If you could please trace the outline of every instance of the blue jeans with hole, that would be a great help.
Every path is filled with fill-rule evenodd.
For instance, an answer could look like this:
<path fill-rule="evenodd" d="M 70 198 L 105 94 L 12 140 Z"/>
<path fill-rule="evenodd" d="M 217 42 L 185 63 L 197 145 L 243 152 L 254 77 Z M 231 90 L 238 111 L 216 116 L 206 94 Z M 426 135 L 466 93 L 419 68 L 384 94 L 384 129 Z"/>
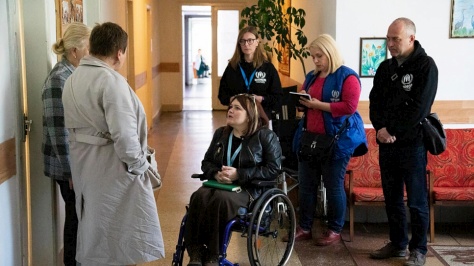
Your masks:
<path fill-rule="evenodd" d="M 422 144 L 418 145 L 398 147 L 394 145 L 381 144 L 379 150 L 379 160 L 381 172 L 382 185 L 385 199 L 386 211 L 389 223 L 390 231 L 390 241 L 396 246 L 402 249 L 409 245 L 409 251 L 417 250 L 423 254 L 427 253 L 427 232 L 429 224 L 429 214 L 426 171 L 427 161 L 427 155 L 425 147 Z M 407 198 L 407 205 L 410 211 L 412 239 L 408 242 L 408 227 L 406 213 L 403 196 L 404 196 L 404 186 L 406 186 Z"/>
<path fill-rule="evenodd" d="M 299 172 L 298 176 L 299 182 L 299 207 L 300 211 L 299 226 L 306 231 L 311 230 L 313 222 L 317 200 L 318 185 L 322 174 L 323 180 L 326 190 L 326 195 L 328 211 L 327 216 L 329 229 L 337 233 L 341 232 L 345 221 L 346 201 L 346 194 L 344 190 L 344 178 L 346 170 L 350 157 L 346 157 L 341 159 L 331 160 L 327 162 L 322 161 L 310 162 L 299 162 L 298 166 Z"/>

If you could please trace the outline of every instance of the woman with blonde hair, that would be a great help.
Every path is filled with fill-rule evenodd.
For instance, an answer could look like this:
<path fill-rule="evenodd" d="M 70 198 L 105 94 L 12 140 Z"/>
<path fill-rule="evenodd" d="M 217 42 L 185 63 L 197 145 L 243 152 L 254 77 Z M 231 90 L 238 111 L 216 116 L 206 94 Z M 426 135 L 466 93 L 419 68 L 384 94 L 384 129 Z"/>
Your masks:
<path fill-rule="evenodd" d="M 64 246 L 64 264 L 67 266 L 76 264 L 75 258 L 78 220 L 75 209 L 75 195 L 71 175 L 69 155 L 68 134 L 64 126 L 63 104 L 61 98 L 64 85 L 66 80 L 73 72 L 78 65 L 82 57 L 89 54 L 89 38 L 91 30 L 85 25 L 81 23 L 71 23 L 65 31 L 63 38 L 60 38 L 52 47 L 53 52 L 61 57 L 61 59 L 50 72 L 46 80 L 42 91 L 43 111 L 43 136 L 42 151 L 44 159 L 44 174 L 49 177 L 55 180 L 59 187 L 65 203 Z"/>
<path fill-rule="evenodd" d="M 234 54 L 225 70 L 220 82 L 218 97 L 222 105 L 229 105 L 231 97 L 242 93 L 246 93 L 254 95 L 257 102 L 261 104 L 268 118 L 272 120 L 272 113 L 281 111 L 281 103 L 282 91 L 280 79 L 277 71 L 267 56 L 262 44 L 258 36 L 258 32 L 256 28 L 251 25 L 240 30 L 237 40 Z"/>

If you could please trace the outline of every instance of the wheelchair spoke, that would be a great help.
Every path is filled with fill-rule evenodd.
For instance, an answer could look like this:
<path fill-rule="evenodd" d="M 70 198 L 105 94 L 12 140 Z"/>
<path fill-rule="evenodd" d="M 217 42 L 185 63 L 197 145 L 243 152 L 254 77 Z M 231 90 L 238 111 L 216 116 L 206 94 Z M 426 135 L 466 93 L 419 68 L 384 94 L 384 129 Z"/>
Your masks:
<path fill-rule="evenodd" d="M 294 210 L 289 200 L 285 194 L 275 193 L 258 206 L 260 211 L 256 211 L 250 222 L 260 227 L 258 231 L 249 232 L 250 239 L 249 253 L 251 264 L 265 266 L 283 265 L 287 263 L 292 251 L 294 243 L 294 234 L 296 224 Z M 281 239 L 282 236 L 289 236 L 290 242 L 283 242 Z"/>

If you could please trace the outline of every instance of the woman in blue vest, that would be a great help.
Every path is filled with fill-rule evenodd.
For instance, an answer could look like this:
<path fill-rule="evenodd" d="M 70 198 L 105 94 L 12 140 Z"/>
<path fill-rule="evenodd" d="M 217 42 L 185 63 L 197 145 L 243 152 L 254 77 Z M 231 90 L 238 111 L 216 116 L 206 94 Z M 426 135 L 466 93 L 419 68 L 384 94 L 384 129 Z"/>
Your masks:
<path fill-rule="evenodd" d="M 329 159 L 318 158 L 309 162 L 299 157 L 299 223 L 296 234 L 296 240 L 305 240 L 313 238 L 311 232 L 317 199 L 318 183 L 322 175 L 325 188 L 328 207 L 328 227 L 321 236 L 316 237 L 316 245 L 325 246 L 338 242 L 345 221 L 346 199 L 344 188 L 344 177 L 348 163 L 351 157 L 361 155 L 368 151 L 363 122 L 357 110 L 361 89 L 359 77 L 355 71 L 343 65 L 343 60 L 334 40 L 330 35 L 324 34 L 318 37 L 310 44 L 309 49 L 316 69 L 307 75 L 301 91 L 310 94 L 311 100 L 300 99 L 300 103 L 305 106 L 304 126 L 307 131 L 319 134 L 336 135 L 347 117 L 348 126 L 342 131 Z"/>

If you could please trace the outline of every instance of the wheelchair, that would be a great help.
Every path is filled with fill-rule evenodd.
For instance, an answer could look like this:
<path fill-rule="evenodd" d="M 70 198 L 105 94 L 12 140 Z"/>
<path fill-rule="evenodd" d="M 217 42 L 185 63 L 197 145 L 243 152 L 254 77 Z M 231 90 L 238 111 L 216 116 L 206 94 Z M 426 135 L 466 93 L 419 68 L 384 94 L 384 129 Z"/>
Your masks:
<path fill-rule="evenodd" d="M 280 174 L 276 181 L 266 181 L 256 180 L 251 184 L 262 187 L 268 188 L 259 198 L 252 202 L 250 207 L 241 207 L 238 211 L 236 217 L 227 223 L 223 236 L 223 244 L 220 248 L 219 261 L 219 266 L 238 266 L 239 264 L 230 262 L 227 258 L 227 251 L 231 238 L 233 232 L 240 233 L 241 237 L 246 238 L 248 255 L 249 261 L 252 266 L 267 266 L 284 265 L 288 262 L 294 247 L 296 228 L 296 218 L 293 206 L 285 191 L 277 187 L 280 184 L 285 184 L 284 175 Z M 181 266 L 186 252 L 185 247 L 184 232 L 187 216 L 188 205 L 186 207 L 186 213 L 181 222 L 178 240 L 172 262 L 172 266 Z M 289 242 L 283 242 L 281 238 L 288 235 Z M 201 176 L 194 173 L 193 178 L 198 178 Z"/>

